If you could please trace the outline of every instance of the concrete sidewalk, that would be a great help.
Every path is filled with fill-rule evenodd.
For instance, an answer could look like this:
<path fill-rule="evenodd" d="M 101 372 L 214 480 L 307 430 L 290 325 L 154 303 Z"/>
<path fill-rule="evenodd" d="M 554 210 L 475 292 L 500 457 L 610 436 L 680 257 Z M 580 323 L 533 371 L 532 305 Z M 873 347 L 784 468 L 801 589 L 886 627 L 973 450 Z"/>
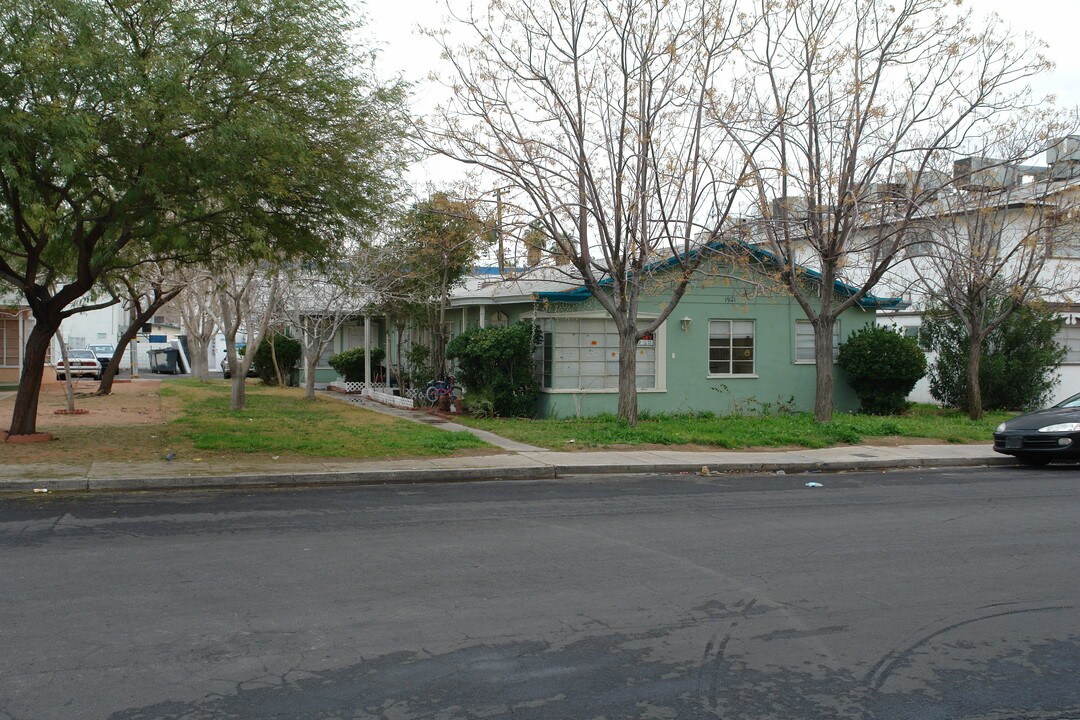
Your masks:
<path fill-rule="evenodd" d="M 143 463 L 113 463 L 95 462 L 84 465 L 0 465 L 0 492 L 31 492 L 35 489 L 62 490 L 153 490 L 190 488 L 451 482 L 483 480 L 507 480 L 556 479 L 575 475 L 647 473 L 660 474 L 699 473 L 706 467 L 710 473 L 768 473 L 831 472 L 898 468 L 1002 465 L 1015 464 L 1014 459 L 997 454 L 987 445 L 953 445 L 849 446 L 812 450 L 741 452 L 730 451 L 690 452 L 655 450 L 642 451 L 558 452 L 535 449 L 481 456 L 365 462 L 312 461 L 301 464 L 264 461 L 238 462 L 159 461 Z"/>
<path fill-rule="evenodd" d="M 49 464 L 0 465 L 0 493 L 42 490 L 162 490 L 166 489 L 295 486 L 554 479 L 577 475 L 650 473 L 655 474 L 704 473 L 771 473 L 828 472 L 923 467 L 944 467 L 1016 464 L 1014 459 L 995 453 L 989 444 L 969 445 L 844 446 L 816 450 L 695 452 L 650 450 L 556 452 L 514 441 L 482 430 L 458 424 L 438 416 L 397 409 L 360 396 L 326 392 L 320 395 L 387 415 L 449 431 L 468 431 L 501 450 L 501 454 L 387 461 L 310 460 L 305 462 L 176 460 L 139 463 L 97 462 L 67 465 Z"/>

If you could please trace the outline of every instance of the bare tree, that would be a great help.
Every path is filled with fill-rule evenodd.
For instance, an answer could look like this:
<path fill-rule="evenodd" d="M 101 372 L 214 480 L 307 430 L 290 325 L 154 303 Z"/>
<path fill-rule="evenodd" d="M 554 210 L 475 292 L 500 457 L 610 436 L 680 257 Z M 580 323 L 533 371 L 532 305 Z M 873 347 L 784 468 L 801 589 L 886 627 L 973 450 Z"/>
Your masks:
<path fill-rule="evenodd" d="M 1012 113 L 1033 105 L 1026 80 L 1047 67 L 1046 61 L 994 19 L 981 24 L 948 0 L 899 0 L 893 4 L 873 0 L 759 0 L 759 22 L 745 52 L 746 92 L 734 111 L 715 118 L 743 148 L 753 167 L 746 183 L 761 216 L 760 239 L 780 260 L 781 276 L 813 326 L 816 369 L 815 417 L 819 422 L 831 419 L 834 400 L 833 333 L 838 316 L 865 298 L 918 234 L 911 232 L 921 209 L 954 181 L 934 171 L 939 162 L 1011 121 Z M 812 283 L 798 263 L 805 262 L 821 275 Z M 843 280 L 855 291 L 837 286 Z"/>
<path fill-rule="evenodd" d="M 279 280 L 277 272 L 264 264 L 248 264 L 243 266 L 232 264 L 221 264 L 214 272 L 214 294 L 217 302 L 218 322 L 225 337 L 227 360 L 231 375 L 231 386 L 230 409 L 242 410 L 246 403 L 246 376 L 259 345 L 265 336 L 277 302 Z M 237 336 L 241 328 L 246 334 L 246 345 L 242 358 L 237 351 Z"/>
<path fill-rule="evenodd" d="M 365 290 L 357 286 L 357 275 L 346 265 L 317 273 L 297 272 L 286 276 L 281 282 L 279 311 L 285 324 L 298 332 L 306 369 L 304 383 L 306 399 L 315 398 L 315 373 L 318 363 L 343 325 L 357 315 L 367 298 Z"/>
<path fill-rule="evenodd" d="M 438 35 L 452 70 L 453 97 L 429 128 L 425 139 L 430 149 L 495 174 L 509 183 L 579 274 L 582 283 L 611 318 L 619 333 L 618 415 L 632 423 L 637 420 L 636 343 L 656 330 L 676 307 L 704 258 L 700 237 L 712 239 L 727 220 L 747 159 L 721 137 L 720 129 L 708 121 L 708 111 L 725 100 L 717 89 L 728 75 L 728 59 L 745 32 L 734 6 L 723 0 L 611 0 L 607 2 L 508 0 L 490 5 L 483 15 L 454 16 L 471 34 L 468 44 L 454 46 L 446 35 Z M 662 257 L 670 281 L 661 284 L 669 299 L 654 319 L 638 320 L 639 296 Z"/>
<path fill-rule="evenodd" d="M 209 379 L 208 354 L 210 345 L 218 330 L 218 325 L 214 308 L 216 299 L 214 292 L 213 278 L 210 271 L 200 266 L 189 266 L 177 270 L 185 288 L 176 301 L 180 313 L 191 352 L 192 374 L 198 379 L 205 382 Z"/>
<path fill-rule="evenodd" d="M 922 223 L 921 243 L 912 250 L 909 264 L 917 292 L 931 302 L 943 307 L 958 319 L 968 340 L 966 408 L 972 420 L 983 415 L 980 362 L 987 338 L 1021 307 L 1033 301 L 1060 298 L 1080 287 L 1080 274 L 1073 261 L 1055 262 L 1055 256 L 1074 255 L 1077 250 L 1077 198 L 1069 180 L 1054 180 L 1049 174 L 1024 185 L 1018 181 L 1019 170 L 1014 166 L 1002 164 L 982 170 L 983 176 L 968 177 L 963 191 L 950 193 L 938 199 Z"/>

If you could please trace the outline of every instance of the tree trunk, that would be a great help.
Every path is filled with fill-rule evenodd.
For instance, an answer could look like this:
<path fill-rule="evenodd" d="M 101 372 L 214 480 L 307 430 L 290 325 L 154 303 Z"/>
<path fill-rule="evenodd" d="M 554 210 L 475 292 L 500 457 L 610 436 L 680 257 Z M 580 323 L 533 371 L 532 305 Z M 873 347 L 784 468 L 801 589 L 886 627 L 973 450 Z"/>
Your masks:
<path fill-rule="evenodd" d="M 142 325 L 150 321 L 160 308 L 164 307 L 181 292 L 180 288 L 155 298 L 145 309 L 137 311 L 130 324 L 121 337 L 114 352 L 113 356 L 104 371 L 96 394 L 102 396 L 111 394 L 111 390 L 115 377 L 119 370 L 120 364 L 124 351 L 138 332 Z"/>
<path fill-rule="evenodd" d="M 316 365 L 318 354 L 313 358 L 305 358 L 306 367 L 305 370 L 305 398 L 310 399 L 315 399 L 315 381 Z"/>
<path fill-rule="evenodd" d="M 35 433 L 40 389 L 43 379 L 45 360 L 51 340 L 59 326 L 59 322 L 50 328 L 38 319 L 28 337 L 24 352 L 24 362 L 14 405 L 12 419 L 8 435 L 26 435 Z"/>
<path fill-rule="evenodd" d="M 74 413 L 75 409 L 73 383 L 71 368 L 68 350 L 65 339 L 60 329 L 57 329 L 56 334 L 60 346 L 62 361 L 65 368 L 65 380 L 64 380 L 67 409 L 69 413 Z"/>
<path fill-rule="evenodd" d="M 638 410 L 636 380 L 637 334 L 636 326 L 631 325 L 624 329 L 620 330 L 618 394 L 618 417 L 632 426 L 637 424 L 638 417 Z"/>
<path fill-rule="evenodd" d="M 208 364 L 208 359 L 209 341 L 204 340 L 201 336 L 189 333 L 188 339 L 192 351 L 190 360 L 194 377 L 200 381 L 205 382 L 209 379 Z"/>
<path fill-rule="evenodd" d="M 967 407 L 969 418 L 974 421 L 981 418 L 984 412 L 981 394 L 980 371 L 982 342 L 982 338 L 973 336 L 969 340 L 967 371 Z"/>
<path fill-rule="evenodd" d="M 815 405 L 814 410 L 815 421 L 820 423 L 829 422 L 832 418 L 834 410 L 834 379 L 835 375 L 833 361 L 833 320 L 820 315 L 818 321 L 813 323 L 816 372 Z"/>
<path fill-rule="evenodd" d="M 446 364 L 446 348 L 447 344 L 446 329 L 447 292 L 444 288 L 442 295 L 440 302 L 437 325 L 435 334 L 436 344 L 435 366 L 436 378 L 442 380 L 446 378 L 447 369 Z M 444 279 L 444 287 L 446 284 Z"/>
<path fill-rule="evenodd" d="M 246 402 L 246 369 L 240 361 L 236 348 L 235 337 L 230 338 L 226 335 L 226 353 L 231 376 L 230 409 L 234 411 L 243 410 Z"/>
<path fill-rule="evenodd" d="M 102 396 L 110 394 L 115 378 L 119 371 L 125 348 L 128 348 L 131 342 L 141 327 L 141 323 L 132 323 L 125 331 L 119 340 L 113 354 L 104 372 L 96 394 Z"/>
<path fill-rule="evenodd" d="M 271 359 L 273 365 L 275 377 L 278 387 L 285 387 L 286 385 L 276 355 L 276 349 L 275 336 L 273 333 L 269 339 Z"/>

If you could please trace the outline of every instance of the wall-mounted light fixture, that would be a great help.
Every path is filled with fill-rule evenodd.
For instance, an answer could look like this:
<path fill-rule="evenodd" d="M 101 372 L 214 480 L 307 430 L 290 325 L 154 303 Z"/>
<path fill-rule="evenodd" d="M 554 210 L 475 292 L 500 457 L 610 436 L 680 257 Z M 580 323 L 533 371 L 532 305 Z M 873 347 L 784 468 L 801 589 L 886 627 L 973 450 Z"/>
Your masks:
<path fill-rule="evenodd" d="M 689 316 L 684 316 L 680 321 L 681 326 L 683 333 L 687 332 L 691 324 L 692 320 Z"/>

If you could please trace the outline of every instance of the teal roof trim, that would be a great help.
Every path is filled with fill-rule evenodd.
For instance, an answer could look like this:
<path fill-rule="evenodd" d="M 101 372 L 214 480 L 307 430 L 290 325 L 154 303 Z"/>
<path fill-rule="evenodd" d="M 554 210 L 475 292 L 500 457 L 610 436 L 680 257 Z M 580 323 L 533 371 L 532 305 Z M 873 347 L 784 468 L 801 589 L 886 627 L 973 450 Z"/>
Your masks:
<path fill-rule="evenodd" d="M 583 285 L 569 290 L 536 292 L 533 296 L 538 300 L 565 303 L 581 303 L 591 298 L 593 294 Z M 908 304 L 900 297 L 888 298 L 866 295 L 856 303 L 863 309 L 901 309 Z M 780 267 L 782 263 L 772 252 L 750 245 L 742 241 L 736 241 L 739 248 L 749 253 L 759 260 Z M 666 269 L 678 264 L 678 259 L 673 256 L 646 266 L 647 273 Z M 834 283 L 834 290 L 837 294 L 850 297 L 858 293 L 858 289 L 837 279 Z M 820 282 L 823 278 L 820 272 L 797 265 L 799 273 L 814 281 Z M 713 250 L 729 245 L 728 241 L 715 241 L 703 247 Z M 610 285 L 612 281 L 610 277 L 600 281 L 601 286 Z M 702 252 L 702 249 L 696 249 L 689 254 L 694 257 Z"/>

